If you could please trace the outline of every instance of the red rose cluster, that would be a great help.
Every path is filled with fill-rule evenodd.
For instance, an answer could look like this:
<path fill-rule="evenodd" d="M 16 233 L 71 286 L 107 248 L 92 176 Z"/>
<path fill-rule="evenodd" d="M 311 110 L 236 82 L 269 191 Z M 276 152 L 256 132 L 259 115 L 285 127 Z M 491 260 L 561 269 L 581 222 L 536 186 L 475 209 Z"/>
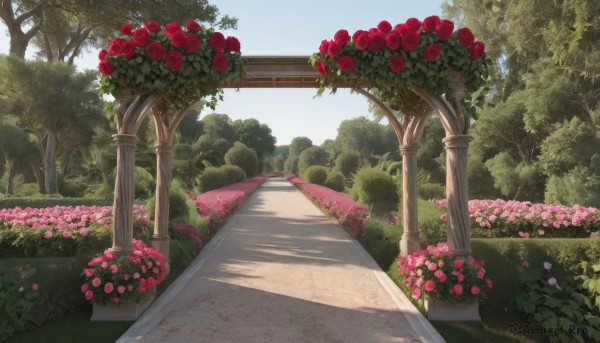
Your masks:
<path fill-rule="evenodd" d="M 174 72 L 179 72 L 184 62 L 184 56 L 198 51 L 203 45 L 202 38 L 207 36 L 207 32 L 202 30 L 201 26 L 194 21 L 188 21 L 184 30 L 178 23 L 168 23 L 161 32 L 161 25 L 156 22 L 146 22 L 143 27 L 133 30 L 131 24 L 124 24 L 119 31 L 122 37 L 114 38 L 108 45 L 107 50 L 101 50 L 99 54 L 100 62 L 98 68 L 101 74 L 109 76 L 114 72 L 114 66 L 106 56 L 121 57 L 129 60 L 137 56 L 146 57 L 153 61 L 163 62 L 167 68 Z M 221 32 L 215 32 L 208 36 L 208 43 L 215 52 L 212 62 L 212 68 L 219 73 L 226 71 L 228 67 L 228 57 L 223 53 L 234 52 L 240 52 L 240 43 L 238 39 L 232 36 L 225 38 Z M 167 37 L 170 44 L 163 44 L 162 36 Z"/>
<path fill-rule="evenodd" d="M 454 23 L 449 20 L 441 19 L 437 16 L 430 16 L 421 21 L 415 18 L 410 18 L 404 23 L 398 24 L 394 27 L 387 21 L 380 22 L 376 28 L 372 28 L 367 31 L 361 30 L 356 31 L 351 38 L 347 30 L 341 29 L 334 36 L 334 40 L 323 40 L 319 48 L 319 54 L 335 59 L 338 69 L 342 72 L 352 72 L 355 68 L 354 57 L 344 54 L 352 51 L 346 47 L 354 48 L 360 51 L 370 51 L 374 53 L 386 48 L 393 52 L 388 61 L 389 69 L 398 74 L 404 69 L 405 60 L 399 52 L 418 50 L 421 45 L 421 41 L 425 41 L 424 35 L 435 35 L 435 42 L 427 44 L 422 50 L 422 57 L 429 62 L 435 62 L 443 51 L 441 43 L 455 37 L 467 49 L 472 60 L 478 60 L 483 54 L 485 50 L 485 44 L 479 41 L 475 41 L 474 36 L 468 28 L 460 28 L 454 36 Z M 328 75 L 328 65 L 321 59 L 316 59 L 315 66 L 321 75 Z"/>

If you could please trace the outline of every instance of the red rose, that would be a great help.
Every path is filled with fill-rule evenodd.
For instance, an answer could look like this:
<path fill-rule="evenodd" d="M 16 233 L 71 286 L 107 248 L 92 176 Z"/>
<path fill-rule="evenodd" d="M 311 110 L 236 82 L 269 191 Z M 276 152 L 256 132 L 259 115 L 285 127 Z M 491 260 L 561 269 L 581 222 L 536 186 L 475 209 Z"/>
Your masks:
<path fill-rule="evenodd" d="M 384 34 L 379 31 L 375 32 L 377 33 L 369 33 L 368 38 L 369 38 L 368 49 L 372 51 L 377 51 L 382 48 L 385 44 L 385 40 L 386 38 L 385 34 Z"/>
<path fill-rule="evenodd" d="M 228 67 L 228 62 L 227 58 L 224 54 L 220 53 L 217 53 L 213 59 L 212 66 L 213 69 L 218 72 L 224 72 Z"/>
<path fill-rule="evenodd" d="M 315 65 L 320 75 L 327 75 L 327 67 L 325 63 L 321 60 L 320 59 L 315 62 Z"/>
<path fill-rule="evenodd" d="M 99 62 L 98 69 L 101 74 L 109 76 L 113 73 L 114 69 L 114 67 L 109 61 L 103 60 Z"/>
<path fill-rule="evenodd" d="M 402 39 L 399 34 L 395 31 L 391 31 L 386 37 L 385 41 L 386 45 L 390 50 L 394 50 L 398 49 L 401 45 L 402 41 Z"/>
<path fill-rule="evenodd" d="M 330 57 L 336 57 L 339 55 L 340 51 L 340 46 L 333 41 L 330 41 L 328 45 L 327 55 Z"/>
<path fill-rule="evenodd" d="M 357 41 L 359 35 L 362 35 L 360 34 L 367 32 L 363 30 L 357 30 L 352 36 L 352 41 L 355 42 L 356 42 L 356 39 Z"/>
<path fill-rule="evenodd" d="M 182 30 L 179 24 L 177 23 L 170 23 L 165 26 L 165 36 L 171 37 L 175 34 L 182 31 Z"/>
<path fill-rule="evenodd" d="M 443 20 L 437 25 L 436 29 L 436 33 L 437 37 L 441 40 L 446 40 L 450 38 L 453 32 L 454 28 L 454 24 L 452 21 L 448 20 Z"/>
<path fill-rule="evenodd" d="M 329 43 L 330 42 L 326 40 L 322 40 L 322 41 L 319 48 L 319 53 L 323 55 L 326 54 L 327 54 Z"/>
<path fill-rule="evenodd" d="M 225 43 L 225 38 L 223 34 L 219 32 L 215 32 L 210 36 L 209 40 L 209 44 L 212 48 L 213 50 L 218 51 L 222 51 L 225 47 L 226 41 Z"/>
<path fill-rule="evenodd" d="M 185 49 L 187 53 L 192 53 L 197 51 L 201 46 L 201 42 L 197 36 L 193 34 L 187 34 L 185 38 Z"/>
<path fill-rule="evenodd" d="M 165 59 L 165 63 L 168 68 L 174 72 L 178 71 L 181 67 L 183 63 L 183 58 L 182 56 L 179 52 L 175 51 L 169 51 L 166 55 Z"/>
<path fill-rule="evenodd" d="M 473 44 L 469 50 L 469 52 L 471 59 L 476 60 L 480 58 L 481 56 L 485 51 L 485 44 L 482 42 L 478 41 L 473 43 Z"/>
<path fill-rule="evenodd" d="M 403 70 L 405 65 L 405 61 L 401 56 L 397 55 L 392 55 L 389 62 L 389 67 L 393 72 L 398 73 Z"/>
<path fill-rule="evenodd" d="M 152 32 L 156 32 L 160 31 L 161 28 L 159 23 L 152 21 L 154 22 L 146 22 L 144 25 L 147 30 L 152 33 Z"/>
<path fill-rule="evenodd" d="M 350 37 L 347 30 L 342 29 L 340 30 L 339 30 L 335 33 L 334 38 L 335 43 L 339 45 L 340 47 L 344 47 L 348 42 L 350 39 Z"/>
<path fill-rule="evenodd" d="M 439 56 L 441 53 L 442 49 L 440 45 L 436 44 L 431 44 L 424 48 L 423 54 L 426 60 L 431 62 L 436 61 Z"/>
<path fill-rule="evenodd" d="M 404 36 L 409 31 L 406 26 L 406 25 L 402 23 L 403 24 L 398 24 L 394 27 L 394 31 L 398 32 L 401 36 Z"/>
<path fill-rule="evenodd" d="M 135 44 L 132 39 L 131 39 L 124 42 L 121 47 L 121 55 L 127 59 L 130 59 L 135 56 L 135 48 L 136 50 Z"/>
<path fill-rule="evenodd" d="M 417 32 L 413 31 L 408 31 L 402 38 L 402 48 L 408 51 L 414 50 L 418 48 L 420 41 L 419 35 Z"/>
<path fill-rule="evenodd" d="M 421 27 L 421 21 L 415 18 L 410 18 L 408 19 L 407 19 L 404 25 L 407 30 L 410 31 L 418 32 Z"/>
<path fill-rule="evenodd" d="M 226 44 L 225 50 L 228 52 L 240 52 L 241 48 L 240 42 L 239 41 L 236 37 L 230 36 L 228 36 L 225 42 Z"/>
<path fill-rule="evenodd" d="M 365 31 L 360 30 L 360 32 L 357 31 L 354 36 L 357 38 L 353 38 L 353 40 L 357 49 L 362 51 L 363 50 L 367 49 L 369 44 L 369 36 L 367 32 Z"/>
<path fill-rule="evenodd" d="M 130 24 L 125 24 L 121 27 L 120 32 L 121 34 L 126 35 L 131 35 L 132 31 L 132 25 Z"/>
<path fill-rule="evenodd" d="M 353 58 L 349 56 L 342 56 L 338 59 L 337 64 L 338 68 L 343 72 L 350 72 L 354 70 L 355 66 L 355 64 Z"/>
<path fill-rule="evenodd" d="M 424 19 L 422 24 L 423 30 L 423 31 L 430 32 L 435 32 L 437 26 L 440 22 L 440 18 L 438 16 L 434 15 L 428 17 Z"/>
<path fill-rule="evenodd" d="M 152 60 L 158 61 L 162 60 L 165 50 L 164 52 L 164 47 L 158 42 L 151 42 L 146 48 L 148 55 Z"/>
<path fill-rule="evenodd" d="M 147 46 L 149 42 L 149 34 L 147 29 L 143 28 L 139 28 L 134 31 L 133 38 L 133 40 L 136 46 L 142 48 Z"/>
<path fill-rule="evenodd" d="M 99 60 L 104 61 L 106 58 L 107 51 L 104 49 L 100 50 L 100 51 L 98 55 Z"/>
<path fill-rule="evenodd" d="M 108 52 L 112 55 L 118 56 L 121 53 L 122 45 L 124 42 L 124 40 L 120 38 L 115 38 L 109 43 L 108 48 Z"/>
<path fill-rule="evenodd" d="M 187 30 L 194 33 L 200 31 L 201 29 L 201 27 L 197 22 L 190 20 L 188 22 L 187 20 L 186 26 Z"/>
<path fill-rule="evenodd" d="M 174 47 L 178 49 L 184 49 L 186 44 L 186 36 L 184 32 L 180 30 L 172 33 L 170 37 L 171 38 L 171 42 Z"/>
<path fill-rule="evenodd" d="M 463 46 L 468 48 L 469 47 L 474 44 L 474 36 L 470 29 L 468 28 L 460 28 L 457 32 L 457 37 L 460 42 Z"/>
<path fill-rule="evenodd" d="M 380 22 L 377 27 L 380 32 L 387 34 L 392 30 L 392 26 L 391 25 L 388 21 L 384 20 Z"/>

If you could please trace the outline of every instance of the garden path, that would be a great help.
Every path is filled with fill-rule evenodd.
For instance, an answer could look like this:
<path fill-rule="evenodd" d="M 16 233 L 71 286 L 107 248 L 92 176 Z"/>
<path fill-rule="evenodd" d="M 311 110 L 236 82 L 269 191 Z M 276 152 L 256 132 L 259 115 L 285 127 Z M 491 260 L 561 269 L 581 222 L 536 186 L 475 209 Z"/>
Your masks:
<path fill-rule="evenodd" d="M 190 266 L 117 342 L 402 342 L 444 342 L 439 334 L 400 291 L 361 246 L 338 225 L 324 215 L 298 190 L 285 179 L 274 178 L 259 187 L 203 250 Z"/>

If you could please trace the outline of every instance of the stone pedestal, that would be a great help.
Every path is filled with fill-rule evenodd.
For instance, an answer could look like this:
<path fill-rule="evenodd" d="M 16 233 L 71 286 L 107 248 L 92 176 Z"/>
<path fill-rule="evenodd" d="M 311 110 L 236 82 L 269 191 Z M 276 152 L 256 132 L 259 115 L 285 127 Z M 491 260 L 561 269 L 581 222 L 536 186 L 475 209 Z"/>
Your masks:
<path fill-rule="evenodd" d="M 118 304 L 110 302 L 105 304 L 93 303 L 93 313 L 89 321 L 136 321 L 154 300 L 154 296 L 153 296 L 139 303 L 130 302 Z"/>
<path fill-rule="evenodd" d="M 429 320 L 452 321 L 481 321 L 481 317 L 479 315 L 479 303 L 478 301 L 467 304 L 465 303 L 458 303 L 450 301 L 445 301 L 434 299 L 425 300 L 425 307 L 427 311 L 427 317 Z"/>

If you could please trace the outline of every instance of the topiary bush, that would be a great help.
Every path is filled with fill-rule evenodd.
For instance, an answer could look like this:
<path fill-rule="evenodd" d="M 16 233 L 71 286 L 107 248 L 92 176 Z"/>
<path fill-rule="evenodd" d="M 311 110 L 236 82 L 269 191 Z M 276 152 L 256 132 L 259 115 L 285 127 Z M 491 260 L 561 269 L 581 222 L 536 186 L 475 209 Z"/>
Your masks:
<path fill-rule="evenodd" d="M 393 179 L 388 173 L 375 168 L 368 167 L 358 170 L 355 176 L 353 188 L 351 193 L 356 200 L 370 207 L 372 212 L 383 213 L 396 209 L 398 205 L 399 199 Z"/>
<path fill-rule="evenodd" d="M 302 177 L 311 183 L 315 184 L 322 185 L 324 184 L 327 178 L 327 172 L 324 167 L 316 165 L 315 165 L 308 167 L 305 171 Z"/>
<path fill-rule="evenodd" d="M 326 180 L 324 185 L 326 187 L 339 192 L 343 192 L 345 188 L 345 178 L 343 174 L 340 172 L 334 171 L 330 173 L 329 173 Z"/>
<path fill-rule="evenodd" d="M 241 181 L 245 179 L 246 175 L 245 171 L 241 168 L 235 165 L 222 165 L 224 166 L 219 167 L 219 171 L 223 174 L 224 179 L 227 185 L 233 184 Z"/>
<path fill-rule="evenodd" d="M 299 156 L 298 165 L 298 171 L 302 176 L 306 170 L 311 166 L 316 165 L 324 166 L 328 164 L 328 154 L 323 148 L 319 147 L 311 147 L 302 151 Z"/>
<path fill-rule="evenodd" d="M 360 157 L 358 153 L 351 151 L 344 151 L 336 158 L 335 165 L 336 169 L 340 171 L 345 177 L 349 177 L 356 172 L 360 164 Z"/>
<path fill-rule="evenodd" d="M 438 183 L 427 182 L 422 184 L 418 185 L 418 189 L 417 189 L 419 197 L 425 199 L 433 199 L 444 198 L 446 195 L 446 190 L 444 186 Z"/>
<path fill-rule="evenodd" d="M 243 169 L 247 177 L 252 177 L 257 175 L 258 171 L 259 163 L 256 151 L 248 147 L 244 144 L 240 142 L 235 142 L 233 147 L 227 151 L 224 157 L 226 163 L 232 165 L 238 166 Z"/>
<path fill-rule="evenodd" d="M 135 199 L 147 199 L 151 197 L 154 193 L 156 186 L 156 182 L 154 177 L 145 169 L 141 167 L 135 167 Z"/>
<path fill-rule="evenodd" d="M 227 186 L 244 180 L 246 175 L 243 169 L 234 165 L 226 165 L 219 167 L 207 167 L 198 178 L 199 189 L 202 193 Z"/>

